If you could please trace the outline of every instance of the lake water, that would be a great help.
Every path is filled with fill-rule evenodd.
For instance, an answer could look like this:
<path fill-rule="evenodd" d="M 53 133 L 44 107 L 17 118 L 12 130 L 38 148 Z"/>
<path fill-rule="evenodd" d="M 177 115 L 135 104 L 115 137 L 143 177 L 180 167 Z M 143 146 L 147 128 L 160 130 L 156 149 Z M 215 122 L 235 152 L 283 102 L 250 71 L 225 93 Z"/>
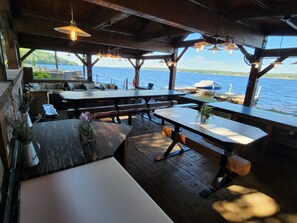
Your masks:
<path fill-rule="evenodd" d="M 261 77 L 258 86 L 261 86 L 260 97 L 256 107 L 270 110 L 273 109 L 296 115 L 297 115 L 297 80 L 274 79 Z M 176 87 L 192 86 L 201 80 L 212 80 L 221 84 L 222 86 L 222 93 L 227 92 L 229 89 L 230 84 L 232 84 L 232 92 L 239 94 L 244 94 L 247 85 L 248 77 L 207 74 L 201 74 L 185 72 L 177 72 L 176 81 Z M 134 75 L 134 68 L 119 68 L 97 67 L 93 67 L 93 80 L 101 82 L 111 82 L 111 81 L 119 86 L 119 88 L 123 88 L 125 79 L 128 79 L 129 84 L 128 88 L 132 88 L 132 83 Z M 169 70 L 167 71 L 149 70 L 141 69 L 140 74 L 140 86 L 147 86 L 148 83 L 154 83 L 154 89 L 160 89 L 168 87 L 169 79 Z M 82 71 L 82 67 L 78 66 L 60 66 L 59 69 L 66 70 L 78 70 Z M 54 69 L 54 66 L 46 65 L 49 69 Z"/>

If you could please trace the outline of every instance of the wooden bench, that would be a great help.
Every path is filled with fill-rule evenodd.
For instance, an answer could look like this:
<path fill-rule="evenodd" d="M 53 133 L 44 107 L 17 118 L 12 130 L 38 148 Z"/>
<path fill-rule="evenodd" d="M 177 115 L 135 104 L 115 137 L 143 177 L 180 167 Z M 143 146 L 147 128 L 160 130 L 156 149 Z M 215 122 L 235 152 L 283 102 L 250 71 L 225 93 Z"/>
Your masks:
<path fill-rule="evenodd" d="M 179 133 L 174 133 L 173 129 L 169 127 L 165 126 L 163 126 L 162 130 L 162 134 L 182 144 L 191 149 L 192 149 L 219 164 L 221 164 L 223 156 L 224 156 L 224 151 L 223 149 L 218 147 L 210 142 L 206 139 L 202 137 L 199 141 L 194 140 L 186 136 Z M 228 170 L 237 174 L 241 176 L 247 175 L 250 171 L 251 166 L 251 162 L 235 154 L 232 155 L 227 157 L 227 162 L 226 166 Z"/>
<path fill-rule="evenodd" d="M 148 104 L 142 103 L 122 104 L 118 105 L 118 110 L 115 110 L 115 106 L 113 105 L 104 106 L 92 107 L 87 107 L 79 108 L 79 112 L 89 112 L 93 115 L 95 119 L 106 118 L 112 118 L 114 121 L 115 117 L 117 119 L 117 123 L 121 123 L 119 116 L 128 116 L 128 124 L 131 125 L 132 123 L 132 116 L 138 114 L 144 114 L 146 113 L 151 120 L 150 112 L 155 110 L 155 109 L 171 107 L 174 103 L 175 102 L 169 101 L 158 101 L 156 102 L 149 102 Z M 73 118 L 75 115 L 75 110 L 72 108 L 67 110 L 67 113 L 69 118 Z"/>
<path fill-rule="evenodd" d="M 194 109 L 199 107 L 198 104 L 194 103 L 186 103 L 182 104 L 174 104 L 173 107 L 180 107 L 189 108 L 193 108 Z"/>

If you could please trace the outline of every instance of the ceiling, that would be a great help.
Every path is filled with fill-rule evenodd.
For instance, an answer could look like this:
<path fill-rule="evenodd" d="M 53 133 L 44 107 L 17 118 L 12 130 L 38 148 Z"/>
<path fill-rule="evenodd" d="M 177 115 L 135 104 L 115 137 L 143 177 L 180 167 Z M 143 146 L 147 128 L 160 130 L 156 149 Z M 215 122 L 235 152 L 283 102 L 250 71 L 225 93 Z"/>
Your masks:
<path fill-rule="evenodd" d="M 75 42 L 71 41 L 67 35 L 54 30 L 55 27 L 68 25 L 71 18 L 71 0 L 5 0 L 9 1 L 13 27 L 20 47 L 39 49 L 45 49 L 69 52 L 96 54 L 99 50 L 104 51 L 108 49 L 118 50 L 123 57 L 137 58 L 151 52 L 160 52 L 172 55 L 175 47 L 181 46 L 183 41 L 190 33 L 213 34 L 218 33 L 233 36 L 237 44 L 261 48 L 267 35 L 292 35 L 297 36 L 297 7 L 296 0 L 160 0 L 73 0 L 74 21 L 77 23 L 78 27 L 91 34 L 88 38 L 81 37 Z"/>

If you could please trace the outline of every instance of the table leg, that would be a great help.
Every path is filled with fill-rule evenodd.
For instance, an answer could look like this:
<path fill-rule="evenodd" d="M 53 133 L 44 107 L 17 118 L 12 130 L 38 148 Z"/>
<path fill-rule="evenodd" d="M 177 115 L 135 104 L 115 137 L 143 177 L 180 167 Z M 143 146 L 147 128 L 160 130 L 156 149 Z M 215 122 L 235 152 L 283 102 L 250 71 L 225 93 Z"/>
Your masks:
<path fill-rule="evenodd" d="M 171 139 L 173 140 L 169 147 L 168 148 L 163 155 L 160 155 L 154 158 L 155 161 L 160 161 L 169 157 L 172 157 L 181 154 L 186 151 L 190 150 L 190 149 L 186 147 L 182 147 L 176 140 L 175 142 L 175 134 L 179 132 L 180 128 L 179 126 L 175 126 L 175 130 L 173 131 L 172 132 Z M 180 148 L 181 149 L 173 152 L 171 152 L 174 147 L 177 144 Z"/>
<path fill-rule="evenodd" d="M 147 112 L 145 112 L 147 115 L 149 120 L 153 119 L 152 118 L 150 114 L 150 111 L 148 102 L 150 101 L 151 97 L 148 97 L 144 98 L 147 110 Z"/>
<path fill-rule="evenodd" d="M 114 103 L 115 111 L 119 112 L 117 111 L 119 111 L 119 107 L 120 99 L 114 99 Z M 117 114 L 116 118 L 116 122 L 117 124 L 121 124 L 121 121 L 119 116 Z M 114 119 L 113 120 L 114 122 Z"/>
<path fill-rule="evenodd" d="M 223 187 L 230 182 L 233 178 L 237 176 L 237 174 L 227 169 L 227 165 L 228 155 L 229 157 L 232 153 L 232 150 L 225 150 L 225 154 L 221 155 L 220 164 L 221 167 L 213 180 L 210 186 L 206 189 L 200 192 L 200 196 L 204 197 L 205 198 L 209 196 L 216 191 Z"/>
<path fill-rule="evenodd" d="M 79 118 L 80 114 L 79 113 L 79 101 L 75 100 L 73 103 L 74 107 L 74 114 L 75 118 Z"/>

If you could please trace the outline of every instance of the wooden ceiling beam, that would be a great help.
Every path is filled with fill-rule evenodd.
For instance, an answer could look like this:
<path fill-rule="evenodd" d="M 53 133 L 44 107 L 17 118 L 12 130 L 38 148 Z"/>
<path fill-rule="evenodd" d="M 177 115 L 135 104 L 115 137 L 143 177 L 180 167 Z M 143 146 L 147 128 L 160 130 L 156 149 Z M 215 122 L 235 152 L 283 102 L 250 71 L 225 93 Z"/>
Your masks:
<path fill-rule="evenodd" d="M 90 37 L 86 38 L 80 38 L 76 41 L 81 42 L 87 42 L 96 44 L 111 45 L 120 47 L 124 48 L 135 49 L 154 52 L 155 51 L 169 53 L 173 52 L 173 48 L 170 44 L 154 41 L 139 42 L 135 42 L 135 39 L 128 36 L 121 35 L 117 35 L 113 34 L 112 36 L 106 34 L 108 33 L 102 31 L 98 31 Z M 45 36 L 56 38 L 69 39 L 68 35 L 55 31 L 53 27 L 57 27 L 57 23 L 52 23 L 48 21 L 44 20 L 40 20 L 36 19 L 32 20 L 23 16 L 22 18 L 14 19 L 13 21 L 14 29 L 16 32 L 36 35 Z"/>
<path fill-rule="evenodd" d="M 131 15 L 123 13 L 118 13 L 120 12 L 110 10 L 108 13 L 100 13 L 102 14 L 97 13 L 90 18 L 89 18 L 87 23 L 86 28 L 93 31 L 99 30 L 112 25 L 124 19 L 129 17 Z"/>
<path fill-rule="evenodd" d="M 262 1 L 264 0 L 251 0 L 251 1 L 263 9 L 268 10 L 271 8 L 264 2 Z"/>
<path fill-rule="evenodd" d="M 212 11 L 218 11 L 217 5 L 214 1 L 204 0 L 188 0 L 191 2 L 195 4 L 199 5 L 199 6 Z"/>
<path fill-rule="evenodd" d="M 159 39 L 167 37 L 177 36 L 190 34 L 191 33 L 184 30 L 177 29 L 173 27 L 169 29 L 166 29 L 166 28 L 159 31 L 149 32 L 144 33 L 144 32 L 139 33 L 136 37 L 137 40 L 140 41 L 144 41 L 156 39 Z"/>
<path fill-rule="evenodd" d="M 218 21 L 223 24 L 219 32 L 223 32 L 235 37 L 237 42 L 243 45 L 246 45 L 254 47 L 261 47 L 264 39 L 264 35 L 258 31 L 245 26 L 226 18 L 224 18 L 220 15 L 207 10 L 199 5 L 188 2 L 176 0 L 145 0 L 141 1 L 131 0 L 83 0 L 85 1 L 126 13 L 155 21 L 156 22 L 164 24 L 188 31 L 193 32 L 206 33 L 215 33 L 216 31 Z"/>
<path fill-rule="evenodd" d="M 60 39 L 59 40 L 54 42 L 50 38 L 37 36 L 25 35 L 21 34 L 23 35 L 18 35 L 19 43 L 20 43 L 20 47 L 25 48 L 33 48 L 43 50 L 48 50 L 71 53 L 88 54 L 96 55 L 98 52 L 98 46 L 92 44 L 81 43 L 77 45 L 76 44 L 76 48 L 71 48 L 67 47 L 66 40 Z M 137 58 L 140 54 L 144 54 L 148 52 L 138 51 L 134 53 L 129 53 L 128 51 L 130 50 L 121 50 L 120 53 L 121 57 L 126 58 Z"/>
<path fill-rule="evenodd" d="M 297 48 L 284 48 L 280 49 L 266 49 L 262 51 L 261 57 L 265 58 L 268 57 L 275 57 L 279 56 L 286 57 L 296 57 L 297 55 Z"/>
<path fill-rule="evenodd" d="M 233 18 L 233 19 L 244 20 L 263 19 L 267 18 L 268 19 L 281 19 L 285 16 L 291 15 L 293 16 L 297 16 L 297 6 L 296 2 L 291 2 L 293 3 L 285 3 L 287 4 L 278 3 L 277 5 L 273 5 L 273 3 L 269 3 L 270 9 L 268 10 L 264 10 L 261 8 L 253 6 L 245 6 L 244 8 L 240 7 L 235 10 L 231 11 L 227 16 Z"/>

